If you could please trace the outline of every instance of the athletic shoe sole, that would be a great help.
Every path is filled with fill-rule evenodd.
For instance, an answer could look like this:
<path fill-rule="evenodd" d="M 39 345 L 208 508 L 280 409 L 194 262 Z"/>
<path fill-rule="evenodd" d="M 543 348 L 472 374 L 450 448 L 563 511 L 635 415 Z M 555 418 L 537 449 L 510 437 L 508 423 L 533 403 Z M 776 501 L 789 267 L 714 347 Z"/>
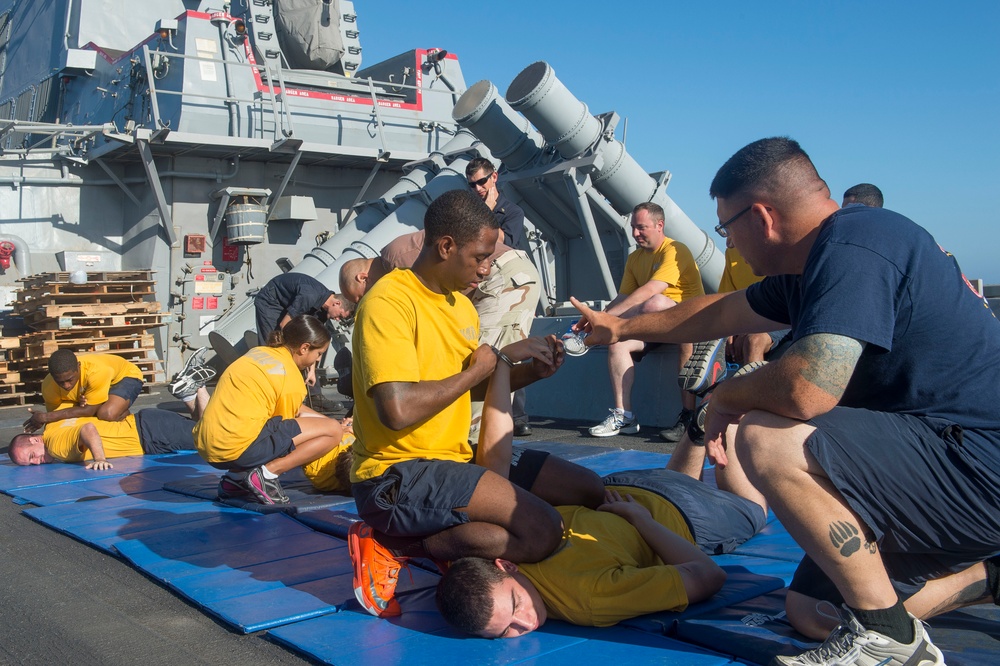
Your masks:
<path fill-rule="evenodd" d="M 725 339 L 695 343 L 691 356 L 678 374 L 678 384 L 682 390 L 697 394 L 708 391 L 725 378 L 728 367 L 725 360 Z"/>

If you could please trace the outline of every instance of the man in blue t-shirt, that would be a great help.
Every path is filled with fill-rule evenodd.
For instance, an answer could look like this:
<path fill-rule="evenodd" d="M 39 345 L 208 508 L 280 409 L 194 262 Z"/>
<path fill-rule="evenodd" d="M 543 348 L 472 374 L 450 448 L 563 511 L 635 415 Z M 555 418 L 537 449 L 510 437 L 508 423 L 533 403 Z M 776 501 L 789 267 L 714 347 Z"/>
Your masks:
<path fill-rule="evenodd" d="M 997 602 L 1000 591 L 1000 391 L 1000 323 L 964 277 L 955 260 L 926 231 L 898 213 L 862 205 L 839 209 L 806 153 L 790 138 L 760 139 L 740 150 L 719 171 L 710 188 L 721 221 L 715 230 L 730 239 L 756 273 L 769 277 L 745 290 L 694 299 L 662 312 L 622 321 L 577 304 L 592 330 L 586 344 L 608 344 L 620 339 L 683 342 L 793 327 L 792 345 L 781 358 L 748 375 L 723 382 L 713 393 L 705 425 L 707 452 L 719 465 L 740 464 L 807 555 L 791 583 L 786 605 L 790 622 L 805 634 L 818 639 L 833 631 L 822 647 L 799 657 L 777 657 L 780 664 L 873 663 L 942 664 L 943 659 L 917 620 L 972 603 Z M 840 624 L 823 619 L 821 600 L 841 604 Z"/>

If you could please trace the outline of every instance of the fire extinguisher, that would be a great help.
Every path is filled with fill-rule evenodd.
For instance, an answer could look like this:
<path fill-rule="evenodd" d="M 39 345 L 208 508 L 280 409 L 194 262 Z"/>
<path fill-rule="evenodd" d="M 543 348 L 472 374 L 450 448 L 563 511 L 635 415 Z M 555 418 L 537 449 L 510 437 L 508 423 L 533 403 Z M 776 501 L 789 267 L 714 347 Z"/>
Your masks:
<path fill-rule="evenodd" d="M 0 268 L 7 271 L 11 264 L 11 258 L 16 249 L 15 245 L 10 241 L 0 241 Z"/>

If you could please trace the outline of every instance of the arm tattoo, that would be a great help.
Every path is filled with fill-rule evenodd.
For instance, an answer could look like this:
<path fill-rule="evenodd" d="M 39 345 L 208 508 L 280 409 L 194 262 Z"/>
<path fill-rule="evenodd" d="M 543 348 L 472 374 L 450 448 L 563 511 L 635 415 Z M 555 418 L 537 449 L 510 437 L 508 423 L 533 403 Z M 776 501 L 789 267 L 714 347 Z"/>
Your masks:
<path fill-rule="evenodd" d="M 803 359 L 807 365 L 799 372 L 803 378 L 838 400 L 842 397 L 864 347 L 863 343 L 849 337 L 830 334 L 814 334 L 800 338 L 787 354 Z"/>

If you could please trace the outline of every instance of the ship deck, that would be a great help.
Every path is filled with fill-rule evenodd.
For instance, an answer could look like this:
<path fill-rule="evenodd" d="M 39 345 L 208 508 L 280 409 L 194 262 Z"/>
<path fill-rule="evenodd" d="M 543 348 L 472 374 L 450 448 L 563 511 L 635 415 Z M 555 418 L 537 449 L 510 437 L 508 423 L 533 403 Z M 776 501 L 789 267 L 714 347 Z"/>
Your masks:
<path fill-rule="evenodd" d="M 14 501 L 0 501 L 0 576 L 4 582 L 0 596 L 0 664 L 246 663 L 271 664 L 332 663 L 340 664 L 473 662 L 496 663 L 557 663 L 626 660 L 681 664 L 765 663 L 771 654 L 801 642 L 780 615 L 782 595 L 800 552 L 776 520 L 760 535 L 720 561 L 731 576 L 719 597 L 681 612 L 645 616 L 609 629 L 585 629 L 554 621 L 529 636 L 500 642 L 461 638 L 445 627 L 434 609 L 430 594 L 437 575 L 415 566 L 413 578 L 401 577 L 404 617 L 388 621 L 371 618 L 354 602 L 343 535 L 353 516 L 353 501 L 346 498 L 318 499 L 297 515 L 261 514 L 194 498 L 206 470 L 193 453 L 173 456 L 122 460 L 111 472 L 82 474 L 80 468 L 60 465 L 16 469 L 0 465 L 0 486 Z M 533 419 L 531 441 L 604 473 L 623 468 L 661 466 L 671 450 L 652 430 L 635 435 L 597 440 L 584 436 L 585 423 Z M 952 613 L 932 623 L 932 637 L 947 652 L 948 664 L 995 664 L 1000 651 L 1000 614 L 994 606 Z M 19 432 L 25 408 L 0 410 L 0 443 Z M 164 392 L 140 396 L 137 407 L 182 408 Z"/>

